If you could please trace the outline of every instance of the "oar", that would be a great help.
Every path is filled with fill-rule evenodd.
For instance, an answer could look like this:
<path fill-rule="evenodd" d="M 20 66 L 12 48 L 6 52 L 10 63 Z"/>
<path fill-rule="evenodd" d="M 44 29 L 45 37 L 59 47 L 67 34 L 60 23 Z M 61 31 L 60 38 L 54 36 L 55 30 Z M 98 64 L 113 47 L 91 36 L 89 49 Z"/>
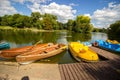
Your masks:
<path fill-rule="evenodd" d="M 39 41 L 35 43 L 29 50 L 33 48 L 38 44 L 42 42 L 40 41 Z"/>

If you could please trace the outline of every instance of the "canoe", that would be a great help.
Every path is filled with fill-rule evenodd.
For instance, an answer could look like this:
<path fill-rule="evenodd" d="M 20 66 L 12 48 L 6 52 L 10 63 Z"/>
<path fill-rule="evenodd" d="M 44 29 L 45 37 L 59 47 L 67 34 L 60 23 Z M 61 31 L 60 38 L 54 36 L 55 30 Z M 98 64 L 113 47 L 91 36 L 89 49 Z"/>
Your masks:
<path fill-rule="evenodd" d="M 26 46 L 18 48 L 13 48 L 5 50 L 0 51 L 0 57 L 3 58 L 8 59 L 12 59 L 16 57 L 17 55 L 22 54 L 26 52 L 30 52 L 29 51 L 38 49 L 42 47 L 48 46 L 48 43 L 44 44 L 41 44 L 29 46 Z"/>
<path fill-rule="evenodd" d="M 100 47 L 106 49 L 110 51 L 119 52 L 120 54 L 120 44 L 114 44 L 107 42 L 103 40 L 96 40 L 95 42 L 97 43 L 98 47 Z"/>
<path fill-rule="evenodd" d="M 97 53 L 92 50 L 89 48 L 87 47 L 89 46 L 85 46 L 85 45 L 78 42 L 70 42 L 68 46 L 70 51 L 72 55 L 76 60 L 80 62 L 80 61 L 89 62 L 95 62 L 99 60 Z"/>
<path fill-rule="evenodd" d="M 118 41 L 114 40 L 107 39 L 106 42 L 108 42 L 114 44 L 120 44 Z"/>
<path fill-rule="evenodd" d="M 1 42 L 3 43 L 0 43 L 0 50 L 5 49 L 6 49 L 10 48 L 10 44 L 5 42 Z"/>
<path fill-rule="evenodd" d="M 23 54 L 16 56 L 16 61 L 20 64 L 28 64 L 37 60 L 43 59 L 46 58 L 59 54 L 65 50 L 67 48 L 66 45 L 62 44 L 52 44 L 54 45 L 50 45 L 50 46 L 39 49 L 34 50 L 30 52 L 27 52 Z"/>

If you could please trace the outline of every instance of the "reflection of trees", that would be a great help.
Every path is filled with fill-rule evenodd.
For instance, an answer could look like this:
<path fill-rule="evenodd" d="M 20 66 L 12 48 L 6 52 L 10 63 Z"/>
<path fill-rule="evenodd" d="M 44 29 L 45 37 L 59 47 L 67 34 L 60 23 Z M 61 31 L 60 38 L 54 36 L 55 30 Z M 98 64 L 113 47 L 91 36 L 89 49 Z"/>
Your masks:
<path fill-rule="evenodd" d="M 1 40 L 5 41 L 18 44 L 34 43 L 36 43 L 37 41 L 41 41 L 43 43 L 52 42 L 56 42 L 57 37 L 55 32 L 35 32 L 22 30 L 18 31 L 8 30 L 10 31 L 7 30 L 3 30 L 5 31 L 0 31 L 0 42 Z"/>
<path fill-rule="evenodd" d="M 114 35 L 111 33 L 112 34 L 108 34 L 108 39 L 112 40 L 116 40 L 120 42 L 120 37 L 117 36 L 119 35 Z"/>
<path fill-rule="evenodd" d="M 37 33 L 29 31 L 22 31 L 24 30 L 16 31 L 10 30 L 8 31 L 0 31 L 1 36 L 0 37 L 1 40 L 5 40 L 5 41 L 14 43 L 19 44 L 25 43 L 29 43 L 33 42 L 33 43 L 40 40 L 42 35 L 42 33 Z"/>
<path fill-rule="evenodd" d="M 56 42 L 57 38 L 57 36 L 56 32 L 44 32 L 44 34 L 42 34 L 42 38 L 44 43 L 51 42 Z"/>
<path fill-rule="evenodd" d="M 70 33 L 67 35 L 71 34 L 72 37 L 67 37 L 67 40 L 70 41 L 79 41 L 80 40 L 82 42 L 89 41 L 90 40 L 92 35 L 91 34 L 91 33 L 86 34 L 78 33 Z"/>

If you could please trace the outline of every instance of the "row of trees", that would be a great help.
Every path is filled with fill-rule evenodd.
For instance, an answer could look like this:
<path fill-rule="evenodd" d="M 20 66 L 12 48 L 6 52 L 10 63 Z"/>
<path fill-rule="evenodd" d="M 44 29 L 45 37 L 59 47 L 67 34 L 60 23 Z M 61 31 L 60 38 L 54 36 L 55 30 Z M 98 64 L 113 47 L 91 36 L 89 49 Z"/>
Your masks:
<path fill-rule="evenodd" d="M 2 17 L 0 17 L 0 25 L 3 26 L 8 26 L 20 28 L 26 28 L 24 27 L 29 28 L 45 29 L 48 30 L 57 29 L 61 29 L 61 27 L 59 27 L 63 24 L 57 21 L 57 17 L 54 15 L 50 14 L 46 14 L 42 15 L 38 12 L 33 12 L 32 14 L 31 12 L 31 16 L 22 15 L 18 14 L 10 15 L 5 15 Z"/>
<path fill-rule="evenodd" d="M 92 32 L 102 32 L 107 33 L 107 29 L 103 28 L 93 28 Z"/>
<path fill-rule="evenodd" d="M 18 14 L 10 15 L 5 15 L 1 17 L 0 18 L 0 25 L 3 26 L 8 26 L 20 28 L 35 28 L 39 29 L 52 30 L 57 30 L 66 29 L 72 31 L 83 33 L 88 33 L 92 31 L 93 27 L 91 23 L 90 22 L 90 18 L 87 16 L 80 15 L 78 16 L 77 17 L 75 20 L 68 20 L 68 22 L 64 24 L 60 22 L 57 21 L 57 16 L 51 14 L 47 14 L 47 13 L 43 15 L 38 12 L 33 12 L 32 11 L 31 16 L 22 15 Z"/>

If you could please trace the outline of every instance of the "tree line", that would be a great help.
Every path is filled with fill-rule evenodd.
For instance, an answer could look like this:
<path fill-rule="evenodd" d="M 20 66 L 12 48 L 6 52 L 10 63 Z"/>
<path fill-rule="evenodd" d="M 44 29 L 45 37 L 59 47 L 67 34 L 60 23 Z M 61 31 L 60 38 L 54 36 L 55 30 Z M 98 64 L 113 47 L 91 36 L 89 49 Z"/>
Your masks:
<path fill-rule="evenodd" d="M 62 30 L 64 29 L 76 32 L 84 33 L 88 33 L 92 31 L 93 27 L 93 26 L 90 21 L 90 18 L 87 16 L 85 16 L 81 15 L 77 16 L 75 20 L 71 20 L 71 19 L 67 21 L 69 22 L 65 23 L 58 22 L 57 16 L 51 14 L 45 13 L 46 14 L 41 14 L 38 12 L 32 12 L 30 16 L 22 15 L 20 14 L 6 15 L 0 17 L 0 25 L 3 26 L 9 26 L 17 28 L 34 28 L 48 30 Z"/>

